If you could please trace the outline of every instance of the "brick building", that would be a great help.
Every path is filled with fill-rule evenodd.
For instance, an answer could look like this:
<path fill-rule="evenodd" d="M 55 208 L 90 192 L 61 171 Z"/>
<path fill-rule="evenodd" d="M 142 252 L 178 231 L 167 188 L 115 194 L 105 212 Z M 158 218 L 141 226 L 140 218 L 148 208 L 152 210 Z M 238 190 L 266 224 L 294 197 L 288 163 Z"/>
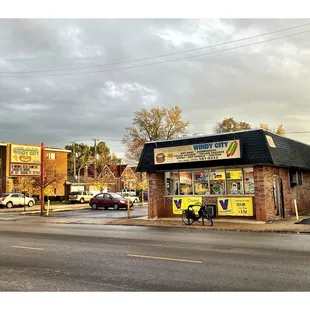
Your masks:
<path fill-rule="evenodd" d="M 149 191 L 149 218 L 179 216 L 188 205 L 198 201 L 214 205 L 216 209 L 216 216 L 237 217 L 247 217 L 262 221 L 273 220 L 277 217 L 284 217 L 294 214 L 294 200 L 296 200 L 299 211 L 310 210 L 310 146 L 294 140 L 271 133 L 262 129 L 195 137 L 191 137 L 166 141 L 149 142 L 145 144 L 137 170 L 147 172 Z"/>
<path fill-rule="evenodd" d="M 0 188 L 1 192 L 9 192 L 17 190 L 16 187 L 16 182 L 19 177 L 31 177 L 39 171 L 40 167 L 38 163 L 40 163 L 41 159 L 39 154 L 40 146 L 5 143 L 0 143 Z M 52 184 L 51 195 L 56 196 L 62 197 L 65 196 L 65 185 L 67 178 L 67 156 L 70 151 L 62 149 L 45 147 L 45 172 L 47 180 L 53 180 Z"/>

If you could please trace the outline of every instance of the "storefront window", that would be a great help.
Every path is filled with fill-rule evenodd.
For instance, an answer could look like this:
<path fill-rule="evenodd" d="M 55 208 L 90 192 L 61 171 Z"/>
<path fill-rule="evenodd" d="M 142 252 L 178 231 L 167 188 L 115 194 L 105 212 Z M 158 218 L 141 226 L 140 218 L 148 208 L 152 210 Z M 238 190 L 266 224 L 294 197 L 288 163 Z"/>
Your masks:
<path fill-rule="evenodd" d="M 245 168 L 243 169 L 244 175 L 244 193 L 247 194 L 253 194 L 255 193 L 254 182 L 254 175 L 253 168 Z"/>
<path fill-rule="evenodd" d="M 211 194 L 220 195 L 224 195 L 225 193 L 225 170 L 211 170 L 210 173 L 210 192 Z"/>
<path fill-rule="evenodd" d="M 209 170 L 202 170 L 202 171 L 194 173 L 194 194 L 197 195 L 208 195 L 210 194 L 209 187 Z"/>
<path fill-rule="evenodd" d="M 179 195 L 179 173 L 176 171 L 170 171 L 172 172 L 167 172 L 165 173 L 166 185 L 166 194 L 169 195 Z"/>
<path fill-rule="evenodd" d="M 192 195 L 193 193 L 193 186 L 192 177 L 192 173 L 188 172 L 181 172 L 179 173 L 180 181 L 180 195 Z"/>
<path fill-rule="evenodd" d="M 227 190 L 227 194 L 231 195 L 238 194 L 243 194 L 243 186 L 242 173 L 242 169 L 233 169 L 229 170 L 226 170 Z"/>

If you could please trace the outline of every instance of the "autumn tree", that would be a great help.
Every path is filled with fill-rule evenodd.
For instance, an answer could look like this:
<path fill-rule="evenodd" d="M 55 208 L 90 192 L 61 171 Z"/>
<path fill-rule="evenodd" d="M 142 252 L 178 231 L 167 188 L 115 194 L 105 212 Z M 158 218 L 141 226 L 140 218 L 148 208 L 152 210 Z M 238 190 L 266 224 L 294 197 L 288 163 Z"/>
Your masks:
<path fill-rule="evenodd" d="M 98 175 L 96 178 L 90 178 L 88 179 L 88 183 L 95 187 L 98 191 L 102 192 L 109 187 L 109 183 L 110 185 L 113 181 L 108 173 L 107 174 L 104 168 Z"/>
<path fill-rule="evenodd" d="M 74 175 L 74 157 L 75 155 L 76 169 L 77 171 L 81 166 L 82 165 L 90 159 L 91 155 L 91 151 L 89 146 L 83 143 L 77 144 L 79 143 L 73 143 L 64 147 L 66 148 L 64 149 L 72 151 L 68 154 L 68 174 L 70 175 Z"/>
<path fill-rule="evenodd" d="M 139 160 L 144 144 L 148 141 L 167 140 L 177 138 L 186 133 L 189 122 L 182 119 L 182 110 L 176 106 L 169 109 L 164 107 L 159 107 L 148 110 L 144 108 L 134 113 L 132 124 L 132 126 L 125 128 L 126 133 L 123 139 L 124 144 L 126 144 L 126 157 L 130 160 L 138 161 Z"/>
<path fill-rule="evenodd" d="M 89 146 L 85 144 L 73 143 L 64 147 L 72 152 L 68 154 L 68 175 L 74 175 L 74 155 L 75 153 L 76 168 L 76 172 L 78 175 L 78 170 L 85 167 L 93 164 L 95 160 L 95 146 Z M 97 167 L 102 167 L 106 164 L 113 162 L 119 163 L 120 159 L 113 153 L 111 154 L 110 150 L 104 141 L 100 141 L 96 147 L 96 152 L 97 156 L 96 161 Z"/>
<path fill-rule="evenodd" d="M 25 176 L 18 176 L 20 177 L 16 177 L 14 181 L 14 186 L 17 191 L 26 195 L 33 196 L 35 193 L 36 195 L 35 181 L 33 177 Z"/>
<path fill-rule="evenodd" d="M 232 132 L 246 130 L 250 130 L 251 128 L 251 127 L 248 123 L 244 122 L 240 122 L 236 121 L 231 117 L 230 118 L 226 118 L 222 121 L 217 123 L 215 127 L 214 128 L 214 133 L 219 133 Z"/>
<path fill-rule="evenodd" d="M 35 194 L 40 195 L 41 191 L 41 187 L 43 186 L 44 190 L 44 195 L 47 196 L 52 196 L 54 192 L 54 189 L 58 187 L 56 186 L 60 183 L 64 183 L 66 179 L 67 175 L 65 173 L 61 173 L 57 171 L 55 162 L 50 161 L 46 161 L 44 165 L 44 181 L 42 185 L 41 183 L 41 179 L 38 175 L 38 177 L 30 177 L 28 178 L 32 178 L 35 192 Z"/>
<path fill-rule="evenodd" d="M 273 128 L 270 128 L 268 124 L 261 123 L 259 126 L 261 128 L 266 130 L 277 134 L 283 136 L 286 134 L 286 130 L 285 130 L 283 125 L 281 124 L 278 125 Z"/>

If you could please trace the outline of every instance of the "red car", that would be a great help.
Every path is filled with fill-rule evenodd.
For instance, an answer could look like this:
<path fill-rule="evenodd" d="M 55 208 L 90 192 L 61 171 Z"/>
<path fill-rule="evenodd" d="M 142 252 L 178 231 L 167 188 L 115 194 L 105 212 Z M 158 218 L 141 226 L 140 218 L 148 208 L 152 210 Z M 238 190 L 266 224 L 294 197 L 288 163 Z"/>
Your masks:
<path fill-rule="evenodd" d="M 92 208 L 94 210 L 101 207 L 107 210 L 107 209 L 111 207 L 115 210 L 117 210 L 121 208 L 123 208 L 127 209 L 127 199 L 122 196 L 116 193 L 113 193 L 109 192 L 107 193 L 100 193 L 91 198 L 89 204 Z M 130 200 L 130 208 L 132 208 L 133 204 Z"/>

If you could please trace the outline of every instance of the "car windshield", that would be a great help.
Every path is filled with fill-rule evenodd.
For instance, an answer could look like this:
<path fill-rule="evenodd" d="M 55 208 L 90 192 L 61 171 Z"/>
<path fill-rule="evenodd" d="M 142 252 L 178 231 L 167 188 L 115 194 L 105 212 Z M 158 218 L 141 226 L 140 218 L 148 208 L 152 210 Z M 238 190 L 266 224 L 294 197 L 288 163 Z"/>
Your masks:
<path fill-rule="evenodd" d="M 110 193 L 110 194 L 113 198 L 120 199 L 124 199 L 124 197 L 118 194 L 114 193 Z"/>
<path fill-rule="evenodd" d="M 70 195 L 81 195 L 81 192 L 71 192 Z"/>
<path fill-rule="evenodd" d="M 5 193 L 3 194 L 1 194 L 0 197 L 7 197 L 11 194 Z"/>

